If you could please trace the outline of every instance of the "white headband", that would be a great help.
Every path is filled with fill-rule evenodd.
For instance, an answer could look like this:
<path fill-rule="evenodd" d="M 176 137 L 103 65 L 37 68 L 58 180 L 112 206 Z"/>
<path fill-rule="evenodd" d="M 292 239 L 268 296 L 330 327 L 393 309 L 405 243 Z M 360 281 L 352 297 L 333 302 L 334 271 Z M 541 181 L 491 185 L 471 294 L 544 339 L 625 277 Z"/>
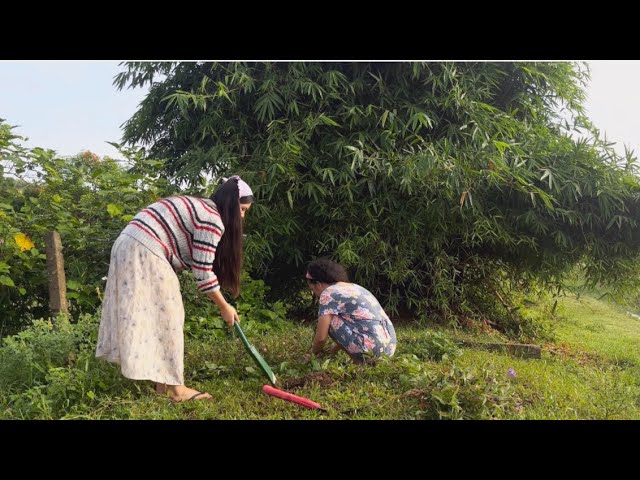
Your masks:
<path fill-rule="evenodd" d="M 237 175 L 235 175 L 228 178 L 222 176 L 222 180 L 225 182 L 232 179 L 237 179 L 238 183 L 239 193 L 239 198 L 249 196 L 253 196 L 253 193 L 251 189 L 248 184 Z"/>

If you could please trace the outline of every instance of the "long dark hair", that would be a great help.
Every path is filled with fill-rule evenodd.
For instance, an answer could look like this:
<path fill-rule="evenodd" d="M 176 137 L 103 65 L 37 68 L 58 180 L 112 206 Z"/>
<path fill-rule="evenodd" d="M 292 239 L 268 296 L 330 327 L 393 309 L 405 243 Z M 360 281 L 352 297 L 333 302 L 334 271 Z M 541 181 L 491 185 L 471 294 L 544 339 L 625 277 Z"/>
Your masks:
<path fill-rule="evenodd" d="M 221 185 L 209 198 L 216 204 L 225 228 L 224 233 L 218 245 L 214 262 L 214 269 L 221 286 L 228 290 L 236 298 L 240 293 L 240 275 L 243 257 L 243 226 L 240 209 L 238 181 L 232 178 Z"/>

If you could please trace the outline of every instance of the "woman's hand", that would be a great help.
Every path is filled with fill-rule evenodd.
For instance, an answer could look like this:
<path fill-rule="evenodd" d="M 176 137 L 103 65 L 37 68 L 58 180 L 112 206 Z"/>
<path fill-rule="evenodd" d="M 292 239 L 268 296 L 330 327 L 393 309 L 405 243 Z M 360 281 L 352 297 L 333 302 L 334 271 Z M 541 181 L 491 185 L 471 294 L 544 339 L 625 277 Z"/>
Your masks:
<path fill-rule="evenodd" d="M 328 337 L 328 333 L 332 315 L 328 314 L 319 317 L 314 338 L 312 342 L 311 352 L 317 355 L 323 350 L 326 341 Z"/>
<path fill-rule="evenodd" d="M 240 322 L 239 317 L 235 308 L 228 303 L 224 298 L 220 290 L 216 290 L 215 292 L 208 292 L 206 295 L 217 305 L 220 310 L 221 315 L 224 321 L 232 328 L 235 322 Z"/>
<path fill-rule="evenodd" d="M 334 344 L 329 348 L 325 348 L 315 354 L 317 358 L 318 357 L 323 357 L 332 356 L 334 355 L 341 350 L 341 348 L 339 344 Z"/>
<path fill-rule="evenodd" d="M 221 315 L 223 319 L 231 329 L 233 327 L 235 322 L 240 322 L 238 314 L 235 308 L 228 304 L 220 308 Z"/>
<path fill-rule="evenodd" d="M 330 348 L 325 348 L 316 353 L 312 352 L 303 355 L 302 359 L 303 363 L 307 363 L 314 359 L 319 359 L 325 357 L 334 355 L 341 350 L 341 346 L 339 344 L 335 344 Z"/>

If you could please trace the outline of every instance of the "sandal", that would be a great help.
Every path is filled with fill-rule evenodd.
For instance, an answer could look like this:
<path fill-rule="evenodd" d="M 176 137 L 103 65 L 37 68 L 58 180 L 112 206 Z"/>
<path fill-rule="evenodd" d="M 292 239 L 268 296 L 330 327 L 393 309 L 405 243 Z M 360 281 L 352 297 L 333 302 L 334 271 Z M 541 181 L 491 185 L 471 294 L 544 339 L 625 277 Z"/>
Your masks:
<path fill-rule="evenodd" d="M 207 395 L 207 393 L 205 392 L 199 392 L 187 399 L 181 400 L 176 400 L 172 398 L 170 398 L 171 402 L 174 403 L 182 403 L 195 400 L 200 396 L 203 395 Z M 212 398 L 213 397 L 208 397 L 203 399 L 204 400 L 211 400 Z"/>

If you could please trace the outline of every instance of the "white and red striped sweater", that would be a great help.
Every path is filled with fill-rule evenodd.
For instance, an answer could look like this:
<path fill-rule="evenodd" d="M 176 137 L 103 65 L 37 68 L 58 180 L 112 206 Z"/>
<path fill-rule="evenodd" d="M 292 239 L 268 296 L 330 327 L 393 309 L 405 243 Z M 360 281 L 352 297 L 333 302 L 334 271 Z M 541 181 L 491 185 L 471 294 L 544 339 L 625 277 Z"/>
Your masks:
<path fill-rule="evenodd" d="M 157 255 L 167 259 L 176 271 L 190 268 L 197 281 L 197 288 L 203 292 L 214 292 L 220 289 L 219 283 L 213 267 L 217 246 L 224 232 L 224 225 L 214 202 L 209 199 L 186 196 L 173 196 L 156 202 L 138 213 L 122 232 L 138 240 Z"/>

